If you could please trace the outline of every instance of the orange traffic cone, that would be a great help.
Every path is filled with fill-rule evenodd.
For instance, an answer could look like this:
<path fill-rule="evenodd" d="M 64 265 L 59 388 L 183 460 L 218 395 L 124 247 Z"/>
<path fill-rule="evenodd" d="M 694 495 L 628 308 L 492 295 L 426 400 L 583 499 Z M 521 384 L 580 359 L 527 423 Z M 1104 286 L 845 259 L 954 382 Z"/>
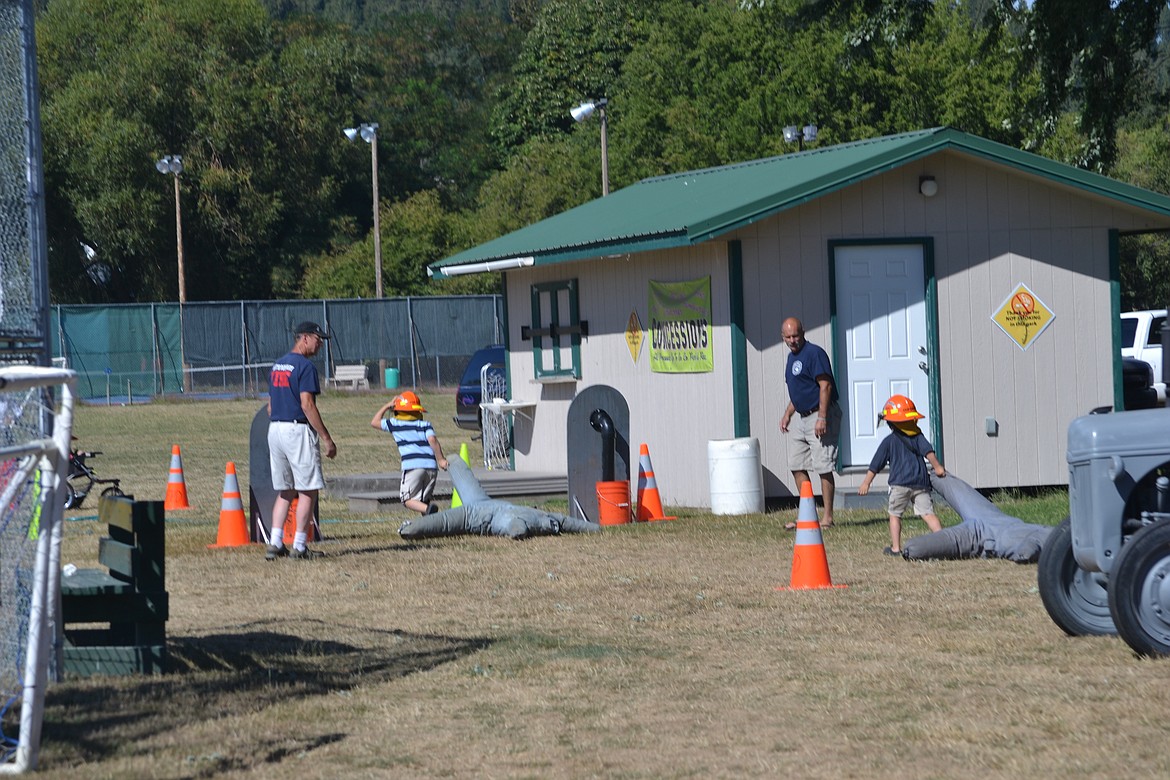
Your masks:
<path fill-rule="evenodd" d="M 297 505 L 299 501 L 299 497 L 291 500 L 285 522 L 283 528 L 283 536 L 282 541 L 287 546 L 291 546 L 295 541 Z"/>
<path fill-rule="evenodd" d="M 296 516 L 299 497 L 295 497 L 290 502 L 289 507 L 282 530 L 282 541 L 286 546 L 290 546 L 294 543 L 296 530 Z M 310 518 L 307 531 L 308 541 L 321 541 L 322 537 L 318 520 L 315 516 Z M 267 544 L 274 544 L 272 530 L 264 529 L 264 539 Z"/>
<path fill-rule="evenodd" d="M 242 546 L 250 543 L 234 462 L 227 462 L 217 540 L 214 545 L 208 545 L 208 548 Z"/>
<path fill-rule="evenodd" d="M 647 444 L 643 443 L 640 448 L 640 452 L 637 500 L 638 505 L 636 517 L 637 521 L 677 520 L 674 516 L 665 516 L 648 450 Z"/>
<path fill-rule="evenodd" d="M 165 511 L 181 510 L 190 509 L 187 496 L 183 472 L 179 444 L 174 444 L 172 450 L 171 461 L 164 507 Z"/>
<path fill-rule="evenodd" d="M 787 588 L 778 586 L 777 590 L 843 588 L 847 585 L 834 585 L 831 581 L 822 535 L 810 481 L 806 481 L 802 484 L 799 504 L 790 584 Z"/>

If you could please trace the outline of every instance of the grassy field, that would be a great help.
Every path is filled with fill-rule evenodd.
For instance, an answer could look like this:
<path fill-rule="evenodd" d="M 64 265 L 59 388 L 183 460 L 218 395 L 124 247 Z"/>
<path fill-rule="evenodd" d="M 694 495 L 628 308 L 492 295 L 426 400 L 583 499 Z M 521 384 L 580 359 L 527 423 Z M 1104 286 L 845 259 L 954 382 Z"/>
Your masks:
<path fill-rule="evenodd" d="M 594 777 L 641 778 L 758 777 L 850 778 L 1170 777 L 1164 714 L 1170 706 L 1161 663 L 1140 660 L 1117 638 L 1066 638 L 1047 617 L 1036 590 L 1036 567 L 988 560 L 912 563 L 881 555 L 887 541 L 885 511 L 842 511 L 824 538 L 835 590 L 788 592 L 793 536 L 782 529 L 790 511 L 730 518 L 681 509 L 675 522 L 610 527 L 600 535 L 510 540 L 467 536 L 405 545 L 395 532 L 405 510 L 374 516 L 349 514 L 344 500 L 325 500 L 321 562 L 264 561 L 261 547 L 207 549 L 215 541 L 225 462 L 234 459 L 246 487 L 247 432 L 260 401 L 82 408 L 76 420 L 80 446 L 105 452 L 94 464 L 142 498 L 163 498 L 172 443 L 180 444 L 192 510 L 168 516 L 169 637 L 174 670 L 162 677 L 66 680 L 49 688 L 40 775 L 71 778 L 336 777 Z M 319 403 L 341 450 L 327 474 L 393 471 L 389 437 L 369 428 L 369 418 L 387 396 L 329 393 Z M 90 506 L 69 514 L 63 561 L 92 566 L 99 532 Z M 1067 496 L 999 496 L 1004 509 L 1031 522 L 1055 523 L 1067 513 Z M 422 394 L 449 453 L 468 437 L 450 426 L 451 395 Z M 910 521 L 906 536 L 926 531 L 919 521 Z M 944 525 L 959 521 L 944 509 Z"/>

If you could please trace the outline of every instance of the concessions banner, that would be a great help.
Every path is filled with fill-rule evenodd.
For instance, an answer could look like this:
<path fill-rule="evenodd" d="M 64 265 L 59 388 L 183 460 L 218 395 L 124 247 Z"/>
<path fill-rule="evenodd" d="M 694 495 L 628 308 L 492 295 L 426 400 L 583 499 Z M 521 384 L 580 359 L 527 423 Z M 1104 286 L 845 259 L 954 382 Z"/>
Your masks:
<path fill-rule="evenodd" d="M 649 308 L 650 361 L 651 371 L 659 373 L 700 373 L 713 371 L 713 356 L 711 326 L 711 283 L 709 276 L 698 280 L 675 282 L 649 281 Z"/>

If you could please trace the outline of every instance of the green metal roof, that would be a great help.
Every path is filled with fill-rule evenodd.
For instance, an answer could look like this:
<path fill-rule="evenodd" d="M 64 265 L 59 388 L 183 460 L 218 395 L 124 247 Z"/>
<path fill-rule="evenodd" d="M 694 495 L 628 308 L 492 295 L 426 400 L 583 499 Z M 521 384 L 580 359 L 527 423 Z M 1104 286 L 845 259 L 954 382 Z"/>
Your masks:
<path fill-rule="evenodd" d="M 461 272 L 496 270 L 697 244 L 923 157 L 951 149 L 1170 217 L 1170 198 L 1097 174 L 949 128 L 943 127 L 841 144 L 731 165 L 651 178 L 429 265 L 429 269 L 438 279 L 452 266 L 470 266 Z"/>

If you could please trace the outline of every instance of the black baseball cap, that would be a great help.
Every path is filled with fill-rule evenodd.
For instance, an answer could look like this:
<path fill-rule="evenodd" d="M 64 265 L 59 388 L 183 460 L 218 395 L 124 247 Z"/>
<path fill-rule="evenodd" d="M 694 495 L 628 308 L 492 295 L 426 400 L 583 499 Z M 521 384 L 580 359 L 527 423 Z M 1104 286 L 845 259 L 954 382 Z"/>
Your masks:
<path fill-rule="evenodd" d="M 297 325 L 294 331 L 295 335 L 308 334 L 318 336 L 323 339 L 329 339 L 330 337 L 316 322 L 306 321 Z"/>

